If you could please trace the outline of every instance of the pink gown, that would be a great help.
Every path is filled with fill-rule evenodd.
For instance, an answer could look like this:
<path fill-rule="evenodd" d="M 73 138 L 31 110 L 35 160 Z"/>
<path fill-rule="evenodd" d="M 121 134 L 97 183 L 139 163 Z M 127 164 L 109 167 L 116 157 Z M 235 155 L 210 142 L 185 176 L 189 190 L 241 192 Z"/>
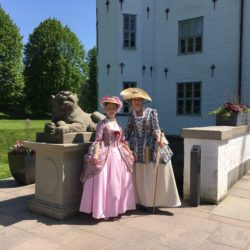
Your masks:
<path fill-rule="evenodd" d="M 130 153 L 125 146 L 125 140 L 121 129 L 118 125 L 111 127 L 111 123 L 106 119 L 98 123 L 95 141 L 91 146 L 88 155 L 85 156 L 84 170 L 81 179 L 83 185 L 83 192 L 79 211 L 87 213 L 92 213 L 92 216 L 97 219 L 101 218 L 114 217 L 124 213 L 128 210 L 132 210 L 136 208 L 134 191 L 132 177 L 133 156 Z M 99 156 L 99 161 L 96 166 L 90 161 L 92 157 L 93 149 L 97 143 L 100 143 Z"/>

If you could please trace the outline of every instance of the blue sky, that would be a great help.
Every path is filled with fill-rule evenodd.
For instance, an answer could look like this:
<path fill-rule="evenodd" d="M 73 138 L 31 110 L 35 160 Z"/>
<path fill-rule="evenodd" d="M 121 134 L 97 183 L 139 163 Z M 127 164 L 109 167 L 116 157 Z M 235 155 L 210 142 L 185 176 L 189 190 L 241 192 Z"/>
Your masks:
<path fill-rule="evenodd" d="M 54 17 L 60 20 L 63 25 L 68 25 L 73 32 L 75 33 L 82 43 L 87 50 L 95 46 L 96 42 L 96 0 L 0 0 L 0 4 L 4 10 L 8 13 L 16 24 L 20 29 L 20 32 L 23 37 L 24 44 L 28 39 L 30 33 L 32 33 L 33 29 L 38 26 L 40 22 L 50 17 Z"/>

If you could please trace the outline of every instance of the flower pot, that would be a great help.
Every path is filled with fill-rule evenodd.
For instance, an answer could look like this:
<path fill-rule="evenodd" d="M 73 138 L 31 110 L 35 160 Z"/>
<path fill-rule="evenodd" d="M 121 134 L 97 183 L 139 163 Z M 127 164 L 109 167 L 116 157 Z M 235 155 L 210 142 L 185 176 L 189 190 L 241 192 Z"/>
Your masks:
<path fill-rule="evenodd" d="M 26 185 L 31 184 L 35 182 L 35 153 L 32 154 L 20 153 L 9 152 L 8 155 L 9 165 L 10 171 L 12 175 L 18 184 L 22 185 Z"/>
<path fill-rule="evenodd" d="M 250 125 L 250 113 L 245 113 L 237 112 L 239 113 L 234 113 L 228 118 L 224 118 L 221 114 L 217 114 L 216 117 L 216 125 L 218 126 L 222 125 L 227 126 L 237 126 Z"/>

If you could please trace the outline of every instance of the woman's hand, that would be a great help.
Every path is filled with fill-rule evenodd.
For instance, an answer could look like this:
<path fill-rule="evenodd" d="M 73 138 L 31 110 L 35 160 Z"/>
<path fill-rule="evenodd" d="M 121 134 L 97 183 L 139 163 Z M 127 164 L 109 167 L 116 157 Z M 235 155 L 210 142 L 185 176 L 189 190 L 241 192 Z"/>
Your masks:
<path fill-rule="evenodd" d="M 162 148 L 164 145 L 164 143 L 160 140 L 158 140 L 156 141 L 160 148 Z"/>
<path fill-rule="evenodd" d="M 91 161 L 95 166 L 98 162 L 98 154 L 93 154 Z"/>

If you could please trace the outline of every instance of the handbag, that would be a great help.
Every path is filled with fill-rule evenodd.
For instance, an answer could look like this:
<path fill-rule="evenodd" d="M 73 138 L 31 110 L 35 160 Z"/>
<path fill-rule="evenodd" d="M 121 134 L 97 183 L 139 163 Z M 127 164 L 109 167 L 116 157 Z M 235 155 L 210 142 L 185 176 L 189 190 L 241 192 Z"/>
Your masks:
<path fill-rule="evenodd" d="M 160 139 L 163 141 L 164 145 L 160 150 L 160 154 L 162 163 L 167 164 L 171 159 L 174 154 L 169 145 L 169 143 L 167 139 L 166 138 L 164 133 L 161 133 L 162 138 Z"/>
<path fill-rule="evenodd" d="M 160 150 L 160 154 L 162 163 L 167 164 L 171 159 L 174 154 L 173 153 L 171 149 L 168 144 L 165 144 Z"/>

